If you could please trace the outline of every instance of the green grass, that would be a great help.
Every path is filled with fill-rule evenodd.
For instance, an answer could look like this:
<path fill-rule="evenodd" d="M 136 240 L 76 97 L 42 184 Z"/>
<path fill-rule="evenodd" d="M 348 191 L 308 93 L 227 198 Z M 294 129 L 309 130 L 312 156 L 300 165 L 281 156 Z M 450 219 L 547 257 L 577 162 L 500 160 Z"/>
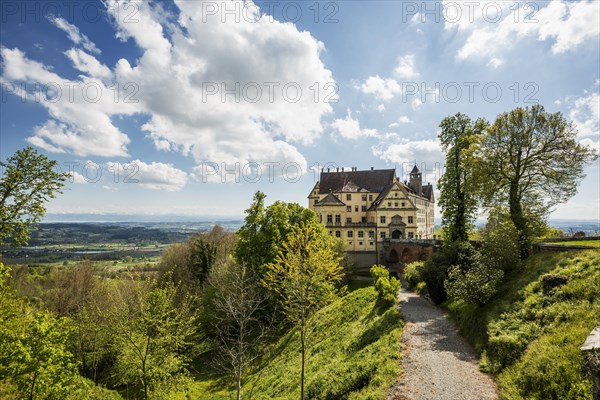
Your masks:
<path fill-rule="evenodd" d="M 567 246 L 587 246 L 596 248 L 600 248 L 600 240 L 579 240 L 575 241 L 568 241 L 548 242 L 541 243 L 544 244 L 554 245 Z"/>
<path fill-rule="evenodd" d="M 502 399 L 508 400 L 527 399 L 591 399 L 591 381 L 584 371 L 582 358 L 579 349 L 592 329 L 600 323 L 600 252 L 595 250 L 560 253 L 544 253 L 533 256 L 525 263 L 524 267 L 508 276 L 495 298 L 481 308 L 458 301 L 446 303 L 452 318 L 466 337 L 483 354 L 480 366 L 482 370 L 497 374 Z M 542 288 L 542 276 L 548 273 L 568 276 L 568 284 L 544 292 Z"/>
<path fill-rule="evenodd" d="M 317 313 L 311 322 L 315 326 L 307 355 L 306 392 L 308 399 L 336 399 L 367 400 L 384 399 L 387 389 L 393 384 L 400 372 L 400 345 L 399 340 L 404 324 L 397 309 L 381 307 L 377 300 L 377 295 L 373 287 L 356 290 Z M 278 341 L 273 348 L 275 356 L 264 361 L 265 367 L 249 380 L 243 391 L 247 394 L 252 394 L 252 399 L 283 399 L 298 398 L 300 393 L 300 356 L 299 335 L 296 330 L 292 330 Z M 198 381 L 189 384 L 185 393 L 179 393 L 175 398 L 183 399 L 186 393 L 193 399 L 222 400 L 233 398 L 233 389 L 224 378 Z"/>

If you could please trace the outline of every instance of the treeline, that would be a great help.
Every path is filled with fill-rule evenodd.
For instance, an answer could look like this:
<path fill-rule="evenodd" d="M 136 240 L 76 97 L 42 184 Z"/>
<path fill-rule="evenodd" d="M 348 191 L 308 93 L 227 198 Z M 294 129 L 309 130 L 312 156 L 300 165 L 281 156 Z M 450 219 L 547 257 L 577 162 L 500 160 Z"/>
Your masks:
<path fill-rule="evenodd" d="M 220 227 L 192 236 L 189 241 L 169 247 L 163 255 L 157 271 L 131 272 L 115 280 L 98 276 L 92 265 L 84 263 L 72 267 L 54 268 L 45 275 L 28 274 L 26 268 L 11 272 L 7 266 L 1 266 L 0 291 L 0 397 L 10 399 L 73 398 L 115 398 L 152 399 L 167 398 L 175 391 L 181 391 L 197 374 L 213 374 L 223 377 L 241 399 L 248 378 L 267 361 L 274 341 L 293 328 L 300 336 L 299 376 L 300 397 L 304 399 L 305 366 L 314 328 L 309 322 L 315 313 L 344 294 L 349 264 L 344 257 L 343 244 L 329 234 L 311 211 L 296 204 L 277 202 L 268 207 L 264 206 L 265 195 L 258 191 L 246 213 L 245 224 L 236 234 L 226 232 Z M 379 270 L 378 287 L 387 308 L 394 302 L 397 284 Z"/>

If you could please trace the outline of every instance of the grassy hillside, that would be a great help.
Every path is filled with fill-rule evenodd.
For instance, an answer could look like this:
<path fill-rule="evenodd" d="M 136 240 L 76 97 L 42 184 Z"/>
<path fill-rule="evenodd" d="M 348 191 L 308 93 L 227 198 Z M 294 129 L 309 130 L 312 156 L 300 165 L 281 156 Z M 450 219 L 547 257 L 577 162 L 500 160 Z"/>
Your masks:
<path fill-rule="evenodd" d="M 591 379 L 583 373 L 583 361 L 579 349 L 592 329 L 600 323 L 600 253 L 597 249 L 588 251 L 551 254 L 538 254 L 528 259 L 523 268 L 509 275 L 495 298 L 481 309 L 461 302 L 451 302 L 447 305 L 454 320 L 464 334 L 482 354 L 481 369 L 497 373 L 502 399 L 591 399 Z M 569 281 L 565 284 L 554 288 L 544 287 L 542 281 L 545 274 L 564 275 Z"/>
<path fill-rule="evenodd" d="M 353 292 L 317 313 L 312 322 L 315 328 L 312 334 L 312 345 L 308 352 L 306 379 L 307 398 L 316 399 L 383 399 L 387 389 L 395 380 L 399 373 L 400 346 L 399 341 L 403 325 L 399 312 L 394 308 L 383 308 L 377 302 L 377 296 L 373 287 L 367 287 Z M 254 399 L 291 399 L 300 397 L 300 355 L 299 336 L 295 330 L 283 337 L 276 345 L 273 358 L 264 362 L 266 366 L 252 378 L 243 391 Z M 191 383 L 185 393 L 179 393 L 179 398 L 184 399 L 186 392 L 192 399 L 230 399 L 234 388 L 224 388 L 223 380 L 205 381 Z"/>

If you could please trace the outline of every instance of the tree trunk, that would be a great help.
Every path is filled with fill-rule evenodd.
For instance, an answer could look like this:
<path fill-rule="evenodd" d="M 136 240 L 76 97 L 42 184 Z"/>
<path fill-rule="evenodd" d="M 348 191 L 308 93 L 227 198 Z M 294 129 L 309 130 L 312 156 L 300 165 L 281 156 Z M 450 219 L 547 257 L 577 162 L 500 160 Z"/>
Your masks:
<path fill-rule="evenodd" d="M 527 222 L 523 215 L 520 199 L 518 196 L 518 183 L 511 183 L 509 197 L 509 207 L 511 219 L 517 231 L 520 256 L 522 260 L 526 259 L 529 255 L 530 239 L 528 233 Z"/>
<path fill-rule="evenodd" d="M 32 400 L 33 400 L 34 396 L 34 390 L 36 382 L 37 377 L 37 373 L 34 372 L 32 383 L 30 391 L 30 394 L 29 399 Z"/>
<path fill-rule="evenodd" d="M 305 323 L 304 316 L 302 317 L 301 326 L 301 380 L 301 400 L 304 400 L 304 392 L 305 370 Z"/>

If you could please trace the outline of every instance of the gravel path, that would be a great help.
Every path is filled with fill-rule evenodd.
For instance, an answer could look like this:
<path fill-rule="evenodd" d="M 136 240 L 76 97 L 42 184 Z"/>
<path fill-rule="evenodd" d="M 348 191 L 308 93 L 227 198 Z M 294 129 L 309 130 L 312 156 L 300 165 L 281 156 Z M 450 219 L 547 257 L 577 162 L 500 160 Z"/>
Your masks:
<path fill-rule="evenodd" d="M 496 385 L 491 377 L 478 370 L 478 356 L 440 309 L 427 299 L 406 290 L 404 284 L 400 294 L 400 305 L 406 324 L 402 338 L 403 346 L 403 373 L 399 381 L 393 386 L 388 395 L 387 400 L 498 400 Z"/>

